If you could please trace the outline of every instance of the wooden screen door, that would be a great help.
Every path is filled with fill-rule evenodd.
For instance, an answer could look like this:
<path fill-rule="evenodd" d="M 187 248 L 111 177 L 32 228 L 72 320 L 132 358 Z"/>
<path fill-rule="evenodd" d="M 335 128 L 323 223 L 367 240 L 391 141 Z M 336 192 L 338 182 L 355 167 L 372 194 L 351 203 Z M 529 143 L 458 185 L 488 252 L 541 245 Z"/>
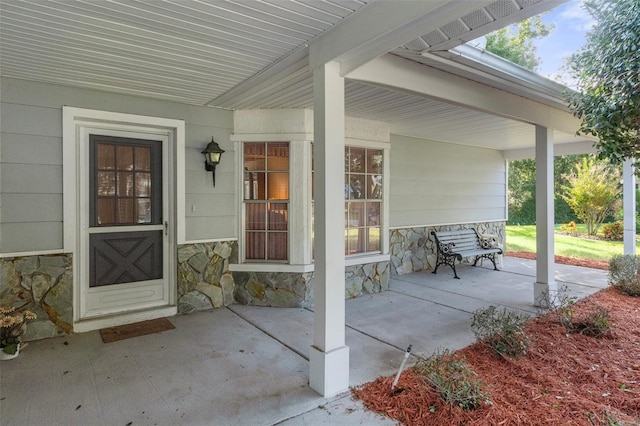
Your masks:
<path fill-rule="evenodd" d="M 169 294 L 167 271 L 168 232 L 166 219 L 167 205 L 166 186 L 163 182 L 163 140 L 89 134 L 89 152 L 88 182 L 84 215 L 88 215 L 86 232 L 84 236 L 86 261 L 83 288 L 84 303 L 82 311 L 85 318 L 126 313 L 169 304 Z"/>

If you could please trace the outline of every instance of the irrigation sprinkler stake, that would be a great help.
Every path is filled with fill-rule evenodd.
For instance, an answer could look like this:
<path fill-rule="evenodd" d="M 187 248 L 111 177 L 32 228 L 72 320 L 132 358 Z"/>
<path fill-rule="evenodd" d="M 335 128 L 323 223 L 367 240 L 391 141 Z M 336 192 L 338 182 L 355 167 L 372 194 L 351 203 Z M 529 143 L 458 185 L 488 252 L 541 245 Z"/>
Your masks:
<path fill-rule="evenodd" d="M 393 382 L 391 389 L 393 391 L 396 386 L 400 376 L 403 370 L 407 360 L 409 357 L 411 352 L 412 346 L 413 345 L 409 345 L 405 353 L 403 360 Z"/>

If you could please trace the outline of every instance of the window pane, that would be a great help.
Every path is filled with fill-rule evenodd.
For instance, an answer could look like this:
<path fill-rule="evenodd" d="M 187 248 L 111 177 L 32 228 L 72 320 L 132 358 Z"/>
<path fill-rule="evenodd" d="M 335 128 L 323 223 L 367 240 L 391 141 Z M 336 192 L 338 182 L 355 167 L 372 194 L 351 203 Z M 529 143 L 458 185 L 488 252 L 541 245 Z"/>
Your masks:
<path fill-rule="evenodd" d="M 346 254 L 351 254 L 364 252 L 365 246 L 365 236 L 366 228 L 350 228 L 345 231 L 346 238 L 345 243 Z"/>
<path fill-rule="evenodd" d="M 268 248 L 268 253 L 267 258 L 270 260 L 287 260 L 287 233 L 269 233 L 268 236 L 269 241 Z"/>
<path fill-rule="evenodd" d="M 139 171 L 151 171 L 151 149 L 147 147 L 135 147 L 135 169 Z"/>
<path fill-rule="evenodd" d="M 120 170 L 133 170 L 133 146 L 126 146 L 120 145 L 116 147 L 117 169 Z"/>
<path fill-rule="evenodd" d="M 246 232 L 246 248 L 245 255 L 246 259 L 265 259 L 265 240 L 266 234 L 259 232 Z"/>
<path fill-rule="evenodd" d="M 349 199 L 354 197 L 352 195 L 353 191 L 351 188 L 349 177 L 349 175 L 347 174 L 345 174 L 344 186 L 345 188 L 345 199 Z"/>
<path fill-rule="evenodd" d="M 151 173 L 136 173 L 136 197 L 147 197 L 151 196 Z"/>
<path fill-rule="evenodd" d="M 267 150 L 268 154 L 267 163 L 267 169 L 271 171 L 276 170 L 280 171 L 289 170 L 289 148 L 288 143 L 268 143 L 268 147 Z"/>
<path fill-rule="evenodd" d="M 344 172 L 347 173 L 350 171 L 350 148 L 346 146 L 345 149 L 345 159 Z"/>
<path fill-rule="evenodd" d="M 287 208 L 288 208 L 287 204 L 281 203 L 272 203 L 269 205 L 268 230 L 274 230 L 285 231 L 287 230 L 288 214 Z"/>
<path fill-rule="evenodd" d="M 367 175 L 367 199 L 382 199 L 382 175 Z"/>
<path fill-rule="evenodd" d="M 383 150 L 367 149 L 367 173 L 377 174 L 381 174 L 383 171 Z"/>
<path fill-rule="evenodd" d="M 115 163 L 115 147 L 112 145 L 101 144 L 97 144 L 97 159 L 96 161 L 98 169 L 107 170 L 113 170 Z"/>
<path fill-rule="evenodd" d="M 245 170 L 251 171 L 256 170 L 265 170 L 265 143 L 244 143 L 244 164 Z"/>
<path fill-rule="evenodd" d="M 255 172 L 253 173 L 255 180 L 253 183 L 253 199 L 266 200 L 266 193 L 265 189 L 266 177 L 266 173 L 262 172 Z"/>
<path fill-rule="evenodd" d="M 246 230 L 265 230 L 266 228 L 265 219 L 266 205 L 263 203 L 247 203 L 245 211 L 246 213 Z"/>
<path fill-rule="evenodd" d="M 97 223 L 100 225 L 107 225 L 116 223 L 115 206 L 115 198 L 98 198 L 97 203 Z"/>
<path fill-rule="evenodd" d="M 349 227 L 360 227 L 365 226 L 365 218 L 364 211 L 365 203 L 359 202 L 353 202 L 349 203 L 349 207 L 348 224 Z"/>
<path fill-rule="evenodd" d="M 116 192 L 116 181 L 114 172 L 98 172 L 97 177 L 97 192 L 98 196 L 115 196 Z"/>
<path fill-rule="evenodd" d="M 259 187 L 257 174 L 253 172 L 245 172 L 244 177 L 244 199 L 249 200 L 254 200 L 258 199 L 258 189 Z"/>
<path fill-rule="evenodd" d="M 269 173 L 267 178 L 268 180 L 268 194 L 267 198 L 271 200 L 287 200 L 289 197 L 289 173 Z"/>
<path fill-rule="evenodd" d="M 133 172 L 118 172 L 117 175 L 118 176 L 117 195 L 120 197 L 133 197 Z"/>
<path fill-rule="evenodd" d="M 358 148 L 350 147 L 349 166 L 349 172 L 354 173 L 365 173 L 365 148 Z"/>
<path fill-rule="evenodd" d="M 370 252 L 373 251 L 380 251 L 380 228 L 375 227 L 377 228 L 369 228 L 368 231 L 368 250 L 366 250 Z"/>
<path fill-rule="evenodd" d="M 151 200 L 148 198 L 140 198 L 136 200 L 136 213 L 137 223 L 151 223 Z"/>
<path fill-rule="evenodd" d="M 380 209 L 381 203 L 375 202 L 368 202 L 367 205 L 367 226 L 380 226 Z"/>
<path fill-rule="evenodd" d="M 350 175 L 350 187 L 351 191 L 350 195 L 352 199 L 365 199 L 365 194 L 363 193 L 364 187 L 363 183 L 365 180 L 365 175 Z"/>

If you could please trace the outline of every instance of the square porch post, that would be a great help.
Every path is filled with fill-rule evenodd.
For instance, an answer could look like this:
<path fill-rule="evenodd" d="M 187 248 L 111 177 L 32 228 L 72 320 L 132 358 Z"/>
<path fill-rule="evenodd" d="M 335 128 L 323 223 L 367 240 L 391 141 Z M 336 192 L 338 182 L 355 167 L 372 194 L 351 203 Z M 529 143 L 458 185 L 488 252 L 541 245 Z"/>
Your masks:
<path fill-rule="evenodd" d="M 623 164 L 623 220 L 624 233 L 623 237 L 624 243 L 624 254 L 636 256 L 636 180 L 634 166 L 633 167 L 634 159 L 626 159 Z"/>
<path fill-rule="evenodd" d="M 541 306 L 548 306 L 557 292 L 557 285 L 554 278 L 554 175 L 553 130 L 536 124 L 535 128 L 536 178 L 536 246 L 537 250 L 536 257 L 536 281 L 534 285 L 534 305 Z"/>
<path fill-rule="evenodd" d="M 329 397 L 349 389 L 349 349 L 345 344 L 345 275 L 344 160 L 345 132 L 344 99 L 344 80 L 340 75 L 340 65 L 334 61 L 314 69 L 314 124 L 315 190 L 314 213 L 315 228 L 314 319 L 313 342 L 310 352 L 310 387 L 324 396 Z"/>

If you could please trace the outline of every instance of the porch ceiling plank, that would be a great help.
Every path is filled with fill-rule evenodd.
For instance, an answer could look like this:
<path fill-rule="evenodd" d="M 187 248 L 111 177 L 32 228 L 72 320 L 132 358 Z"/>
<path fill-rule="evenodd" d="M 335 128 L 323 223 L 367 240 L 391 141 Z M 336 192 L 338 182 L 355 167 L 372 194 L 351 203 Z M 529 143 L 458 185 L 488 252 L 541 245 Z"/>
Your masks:
<path fill-rule="evenodd" d="M 499 91 L 488 86 L 401 58 L 397 56 L 389 54 L 372 61 L 351 72 L 346 78 L 377 85 L 390 89 L 441 101 L 510 119 L 531 124 L 536 124 L 568 133 L 574 133 L 580 127 L 580 121 L 567 111 L 556 109 L 505 91 Z"/>
<path fill-rule="evenodd" d="M 122 19 L 118 20 L 111 17 L 110 21 L 97 14 L 89 14 L 83 9 L 82 14 L 69 7 L 69 2 L 57 4 L 47 2 L 39 3 L 36 7 L 23 10 L 13 4 L 3 5 L 3 13 L 12 12 L 6 19 L 11 20 L 13 16 L 20 16 L 18 24 L 30 26 L 22 28 L 25 34 L 29 34 L 31 25 L 42 26 L 48 32 L 69 34 L 81 41 L 85 36 L 100 40 L 104 46 L 112 43 L 123 44 L 131 48 L 142 46 L 154 49 L 174 49 L 178 51 L 188 51 L 196 57 L 211 54 L 225 55 L 229 58 L 240 61 L 247 66 L 258 67 L 270 62 L 271 57 L 264 52 L 247 49 L 240 49 L 239 45 L 227 47 L 227 44 L 211 43 L 211 40 L 200 36 L 196 38 L 187 37 L 166 26 L 159 26 L 137 25 Z M 226 39 L 224 43 L 232 43 Z"/>
<path fill-rule="evenodd" d="M 342 21 L 329 31 L 322 34 L 310 42 L 310 68 L 313 69 L 331 61 L 341 62 L 341 72 L 344 76 L 359 66 L 431 31 L 438 28 L 444 22 L 449 22 L 494 2 L 494 0 L 479 0 L 471 2 L 452 2 L 444 0 L 432 1 L 407 1 L 399 2 L 377 1 L 368 5 L 357 13 Z"/>

